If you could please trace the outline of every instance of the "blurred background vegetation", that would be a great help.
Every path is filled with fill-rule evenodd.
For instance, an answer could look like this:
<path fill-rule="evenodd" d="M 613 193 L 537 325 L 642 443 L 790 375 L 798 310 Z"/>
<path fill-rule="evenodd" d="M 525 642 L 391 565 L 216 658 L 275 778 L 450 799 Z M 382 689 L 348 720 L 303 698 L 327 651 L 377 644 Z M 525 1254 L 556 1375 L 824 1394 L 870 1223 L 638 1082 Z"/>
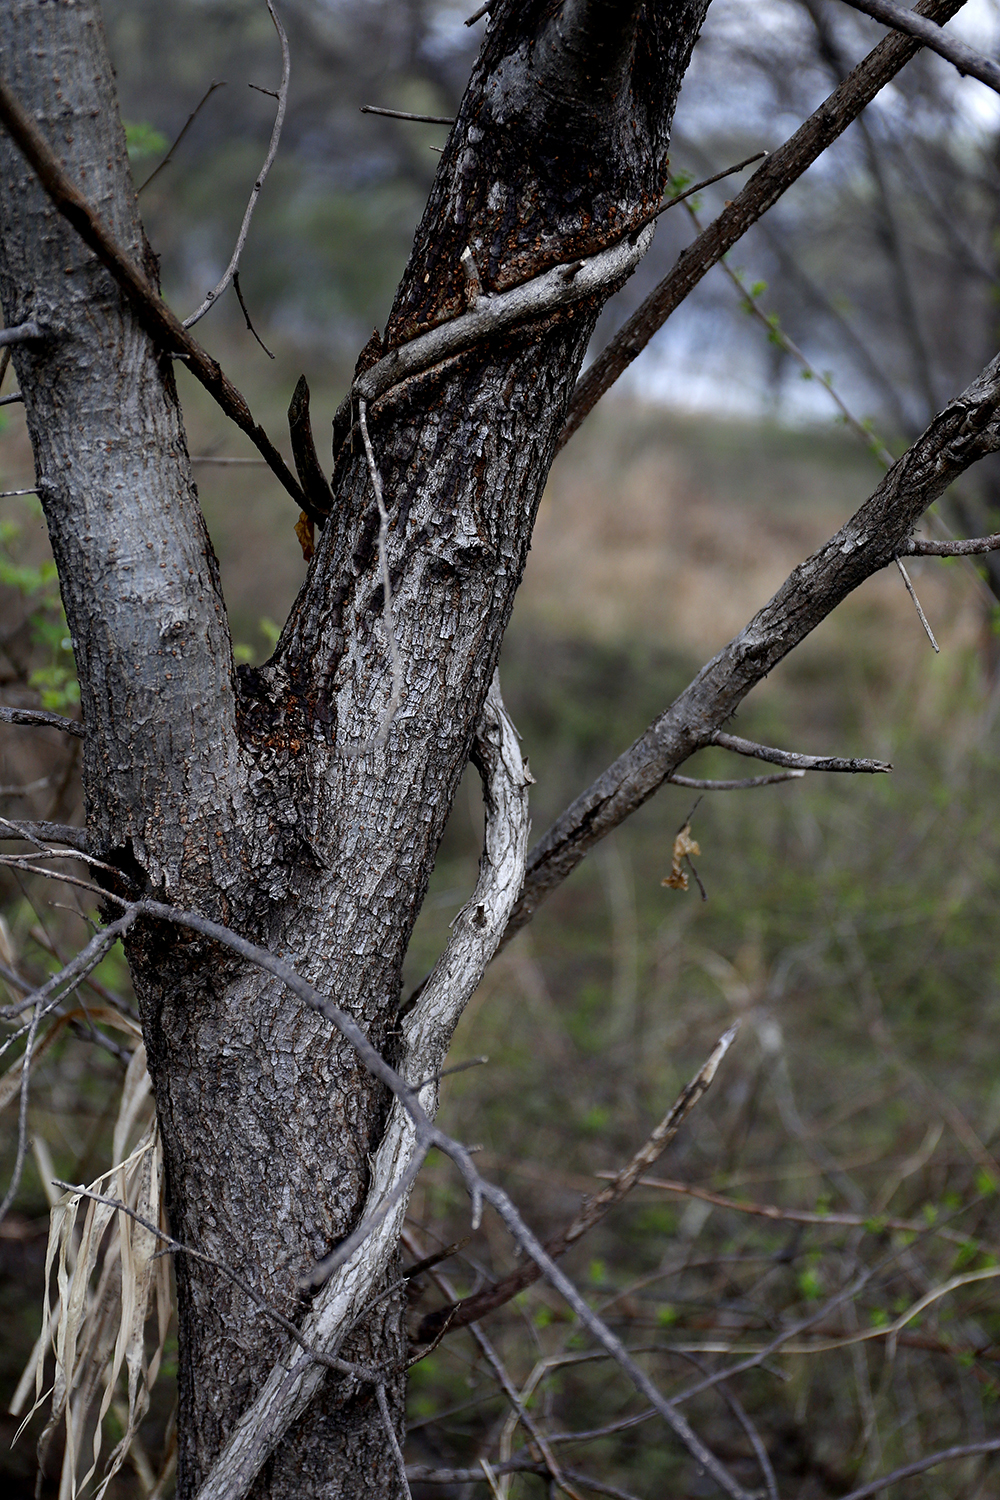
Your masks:
<path fill-rule="evenodd" d="M 490 1058 L 445 1085 L 444 1127 L 474 1142 L 544 1236 L 571 1219 L 581 1194 L 626 1160 L 735 1017 L 743 1026 L 712 1090 L 651 1175 L 672 1187 L 641 1187 L 566 1262 L 587 1294 L 671 1392 L 813 1315 L 815 1324 L 732 1386 L 769 1453 L 781 1497 L 826 1500 L 922 1453 L 996 1434 L 1000 1367 L 1000 1080 L 997 1073 L 1000 702 L 996 618 L 1000 572 L 925 560 L 912 573 L 943 650 L 934 657 L 896 576 L 872 579 L 748 699 L 735 731 L 800 751 L 886 758 L 891 777 L 824 777 L 702 799 L 691 817 L 707 899 L 661 885 L 695 794 L 667 787 L 585 863 L 493 965 L 461 1024 L 454 1059 Z M 999 117 L 980 87 L 921 57 L 730 257 L 745 291 L 714 272 L 555 464 L 503 658 L 504 693 L 531 762 L 536 833 L 627 744 L 871 490 L 880 472 L 866 433 L 897 451 L 997 351 Z M 463 6 L 427 0 L 285 0 L 293 66 L 288 122 L 242 261 L 242 291 L 273 362 L 252 339 L 231 292 L 198 330 L 277 437 L 297 375 L 309 374 L 318 447 L 372 326 L 383 323 L 447 130 L 359 114 L 361 103 L 452 115 L 479 41 Z M 104 0 L 137 183 L 145 182 L 214 80 L 222 80 L 140 202 L 171 306 L 186 315 L 222 274 L 272 122 L 279 62 L 275 33 L 259 0 Z M 880 33 L 834 0 L 715 1 L 679 110 L 670 170 L 697 177 L 786 137 Z M 190 444 L 242 660 L 263 659 L 305 573 L 288 500 L 180 370 Z M 121 951 L 114 952 L 35 1077 L 29 1126 L 64 1179 L 85 1183 L 105 1169 L 130 1040 L 87 1009 L 132 1004 Z M 483 1325 L 548 1432 L 600 1429 L 642 1412 L 625 1381 L 599 1360 L 556 1298 L 539 1284 Z M 75 677 L 36 500 L 0 501 L 0 682 L 5 702 L 74 712 Z M 521 1449 L 493 1375 L 464 1331 L 413 1368 L 408 1457 L 414 1464 L 469 1467 Z M 94 910 L 72 887 L 0 870 L 0 979 L 14 999 L 86 940 Z M 0 1383 L 8 1399 L 37 1335 L 48 1210 L 43 1170 L 31 1157 L 13 1210 L 0 1226 Z M 707 1496 L 716 1492 L 651 1421 L 555 1451 L 609 1494 Z M 75 751 L 51 733 L 14 729 L 0 737 L 0 809 L 10 816 L 83 822 Z M 407 990 L 427 972 L 474 880 L 483 815 L 472 775 L 457 801 L 408 961 Z M 428 1250 L 467 1235 L 467 1204 L 444 1163 L 429 1163 L 412 1204 L 413 1232 Z M 684 1410 L 747 1486 L 762 1483 L 746 1429 L 715 1390 Z M 936 528 L 962 533 L 996 530 L 998 468 L 984 464 L 939 506 Z M 895 1499 L 995 1496 L 1000 1465 L 986 1456 L 894 1485 Z M 682 210 L 666 216 L 652 253 L 601 322 L 604 342 L 694 233 Z M 509 1249 L 491 1221 L 444 1268 L 461 1291 L 510 1268 Z M 30 488 L 34 472 L 18 406 L 0 410 L 0 489 Z M 15 1420 L 0 1420 L 4 1493 L 33 1494 L 38 1419 L 10 1452 Z M 155 1472 L 172 1402 L 169 1356 L 142 1439 Z M 683 768 L 693 776 L 747 775 L 747 764 L 712 750 Z M 981 0 L 962 34 L 989 51 L 997 8 Z M 16 1102 L 6 1104 L 1 1189 L 13 1171 Z M 146 1494 L 141 1463 L 114 1480 L 114 1497 Z M 426 1277 L 414 1285 L 414 1321 L 443 1299 Z M 737 189 L 723 182 L 697 208 L 705 220 Z M 415 1496 L 485 1493 L 484 1488 L 414 1486 Z M 509 1494 L 542 1493 L 538 1478 L 514 1477 Z M 830 386 L 857 419 L 861 433 L 839 421 Z M 828 1299 L 867 1273 L 858 1295 L 827 1308 Z M 58 1464 L 50 1462 L 42 1493 L 57 1494 Z"/>

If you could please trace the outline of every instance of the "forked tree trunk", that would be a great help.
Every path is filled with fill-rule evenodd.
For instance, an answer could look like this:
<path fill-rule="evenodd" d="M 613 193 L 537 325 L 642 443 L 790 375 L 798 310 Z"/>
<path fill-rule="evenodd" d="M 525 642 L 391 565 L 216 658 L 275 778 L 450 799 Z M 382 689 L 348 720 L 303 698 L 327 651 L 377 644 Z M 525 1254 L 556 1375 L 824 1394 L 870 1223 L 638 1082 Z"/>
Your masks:
<path fill-rule="evenodd" d="M 378 515 L 363 444 L 350 416 L 338 427 L 332 515 L 272 661 L 237 677 L 215 562 L 197 503 L 168 353 L 151 345 L 112 280 L 57 214 L 10 141 L 0 137 L 0 293 L 8 326 L 35 318 L 47 336 L 14 352 L 81 682 L 88 828 L 95 853 L 121 868 L 124 886 L 215 917 L 283 955 L 350 1013 L 391 1057 L 402 961 L 498 656 L 559 428 L 598 312 L 616 281 L 503 329 L 393 386 L 368 409 L 368 428 L 391 519 L 388 554 L 403 689 L 384 744 L 377 743 L 393 690 L 377 552 Z M 381 355 L 465 311 L 477 293 L 505 292 L 561 265 L 570 284 L 578 261 L 633 238 L 663 190 L 672 106 L 709 0 L 506 0 L 495 11 L 389 319 Z M 346 1045 L 283 989 L 198 939 L 144 926 L 129 944 L 168 1163 L 169 1211 L 174 1234 L 228 1263 L 291 1318 L 305 1311 L 297 1277 L 356 1223 L 386 1103 Z M 8 0 L 0 41 L 3 75 L 121 245 L 156 279 L 139 221 L 98 10 L 93 1 Z M 243 1292 L 205 1263 L 179 1256 L 180 1387 L 178 1495 L 192 1497 L 275 1358 L 275 1333 Z M 258 1496 L 393 1496 L 400 1484 L 372 1392 L 330 1380 L 257 1479 Z M 399 1300 L 390 1296 L 339 1351 L 385 1369 L 392 1410 L 400 1415 L 405 1337 Z"/>

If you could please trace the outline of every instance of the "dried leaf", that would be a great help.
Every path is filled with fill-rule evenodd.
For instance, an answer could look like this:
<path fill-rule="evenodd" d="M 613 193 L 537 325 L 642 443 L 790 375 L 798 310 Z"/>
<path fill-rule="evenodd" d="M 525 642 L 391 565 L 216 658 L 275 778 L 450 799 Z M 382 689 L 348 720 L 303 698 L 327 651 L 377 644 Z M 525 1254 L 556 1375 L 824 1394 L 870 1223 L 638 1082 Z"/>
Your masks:
<path fill-rule="evenodd" d="M 114 1408 L 125 1431 L 108 1458 L 94 1500 L 99 1500 L 134 1444 L 159 1369 L 172 1310 L 168 1262 L 160 1255 L 158 1236 L 123 1210 L 71 1191 L 56 1202 L 51 1211 L 41 1334 L 17 1389 L 10 1411 L 19 1416 L 33 1381 L 36 1399 L 20 1430 L 47 1397 L 43 1393 L 45 1357 L 51 1348 L 56 1358 L 50 1417 L 38 1447 L 42 1456 L 60 1422 L 65 1424 L 67 1436 L 59 1494 L 72 1500 L 88 1485 L 100 1461 L 105 1415 Z M 117 1199 L 151 1224 L 162 1224 L 163 1155 L 154 1113 L 143 1047 L 138 1045 L 128 1070 L 114 1134 L 114 1155 L 123 1155 L 135 1134 L 141 1136 L 129 1154 L 92 1183 L 88 1191 Z M 156 1306 L 157 1344 L 147 1360 L 144 1329 Z M 78 1479 L 87 1434 L 92 1437 L 90 1469 Z M 124 1374 L 127 1396 L 119 1396 L 119 1380 Z"/>
<path fill-rule="evenodd" d="M 661 881 L 662 885 L 673 889 L 688 890 L 688 875 L 681 865 L 684 858 L 701 853 L 699 844 L 691 838 L 691 830 L 689 821 L 680 829 L 675 838 L 672 853 L 672 869 L 670 874 Z"/>

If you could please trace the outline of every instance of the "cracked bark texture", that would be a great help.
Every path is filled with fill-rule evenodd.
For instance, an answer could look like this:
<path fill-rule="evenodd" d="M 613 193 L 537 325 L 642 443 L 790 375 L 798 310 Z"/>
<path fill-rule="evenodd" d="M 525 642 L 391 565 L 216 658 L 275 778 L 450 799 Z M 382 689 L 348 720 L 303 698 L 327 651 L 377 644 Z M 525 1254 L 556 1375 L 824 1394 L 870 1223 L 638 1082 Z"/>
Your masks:
<path fill-rule="evenodd" d="M 361 1023 L 375 1045 L 392 1055 L 402 961 L 492 675 L 525 561 L 534 516 L 585 348 L 610 286 L 412 376 L 370 406 L 368 424 L 391 519 L 388 556 L 405 689 L 385 745 L 372 747 L 392 691 L 377 556 L 378 516 L 362 446 L 342 421 L 335 434 L 334 507 L 272 661 L 236 677 L 214 559 L 196 500 L 169 361 L 149 342 L 111 279 L 56 214 L 8 139 L 0 137 L 0 295 L 8 324 L 35 317 L 51 336 L 14 352 L 82 686 L 89 846 L 142 892 L 197 909 L 279 952 Z M 709 1 L 534 0 L 498 6 L 443 158 L 377 357 L 465 310 L 468 291 L 460 256 L 470 246 L 484 291 L 499 291 L 614 243 L 640 223 L 662 193 L 673 103 Z M 129 943 L 166 1152 L 172 1232 L 230 1265 L 290 1317 L 306 1312 L 298 1275 L 356 1223 L 387 1110 L 381 1092 L 323 1020 L 201 938 L 145 925 Z M 98 9 L 93 0 L 8 0 L 0 68 L 65 167 L 150 279 L 156 278 L 137 214 Z M 246 1296 L 210 1266 L 179 1256 L 180 1376 L 178 1496 L 191 1497 L 271 1367 L 275 1339 Z M 372 1392 L 330 1379 L 256 1480 L 255 1496 L 392 1497 L 401 1488 Z M 391 1297 L 339 1350 L 385 1368 L 392 1410 L 401 1412 L 402 1307 Z"/>

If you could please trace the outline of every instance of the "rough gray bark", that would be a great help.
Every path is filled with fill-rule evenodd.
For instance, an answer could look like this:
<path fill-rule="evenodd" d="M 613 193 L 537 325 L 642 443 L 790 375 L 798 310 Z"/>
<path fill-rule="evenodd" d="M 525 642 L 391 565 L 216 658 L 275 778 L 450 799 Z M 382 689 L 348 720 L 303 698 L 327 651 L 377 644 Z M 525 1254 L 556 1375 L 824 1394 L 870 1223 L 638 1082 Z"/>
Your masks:
<path fill-rule="evenodd" d="M 0 142 L 0 295 L 8 324 L 37 320 L 47 337 L 14 351 L 82 686 L 89 849 L 118 867 L 128 889 L 199 909 L 287 957 L 392 1056 L 402 960 L 493 672 L 525 558 L 536 508 L 591 329 L 616 280 L 504 329 L 385 390 L 369 407 L 368 424 L 391 518 L 388 553 L 404 691 L 385 744 L 374 744 L 391 692 L 368 464 L 346 413 L 336 433 L 335 506 L 272 662 L 236 680 L 215 563 L 196 501 L 169 362 L 153 345 L 116 285 L 51 206 L 8 139 Z M 501 293 L 637 233 L 662 192 L 672 106 L 708 2 L 528 4 L 500 6 L 468 88 L 377 357 L 465 312 L 471 294 L 461 258 L 469 247 L 483 293 Z M 288 1317 L 306 1313 L 297 1277 L 356 1223 L 387 1110 L 380 1090 L 321 1018 L 202 939 L 144 925 L 129 941 L 168 1165 L 172 1231 L 232 1266 Z M 153 282 L 156 268 L 142 237 L 96 4 L 10 0 L 3 31 L 2 74 L 118 241 Z M 182 1257 L 177 1266 L 180 1313 L 179 1496 L 193 1495 L 273 1364 L 273 1337 L 243 1292 L 204 1263 Z M 255 1495 L 392 1496 L 400 1485 L 372 1391 L 329 1380 L 258 1476 Z M 387 1298 L 339 1351 L 385 1369 L 391 1408 L 399 1414 L 404 1343 L 399 1298 Z"/>

